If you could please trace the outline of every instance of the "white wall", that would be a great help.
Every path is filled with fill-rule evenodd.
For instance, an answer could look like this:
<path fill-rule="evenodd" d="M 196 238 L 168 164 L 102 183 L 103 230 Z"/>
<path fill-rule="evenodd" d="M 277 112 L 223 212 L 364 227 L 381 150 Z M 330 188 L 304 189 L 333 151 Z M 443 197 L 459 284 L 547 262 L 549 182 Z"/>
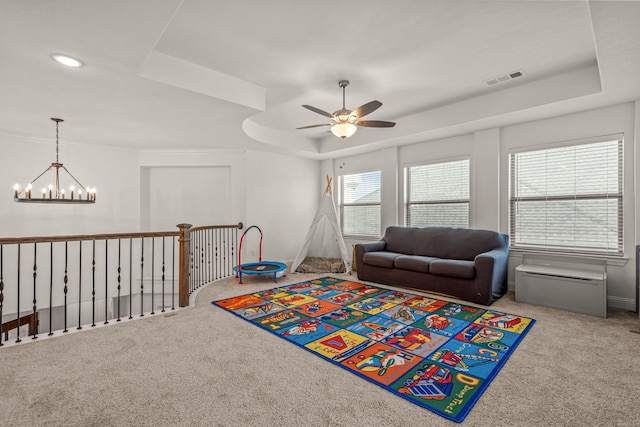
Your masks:
<path fill-rule="evenodd" d="M 526 147 L 622 133 L 624 137 L 624 179 L 623 186 L 624 212 L 624 260 L 608 259 L 607 271 L 608 301 L 609 305 L 631 310 L 635 310 L 636 287 L 635 282 L 635 245 L 638 240 L 635 223 L 636 210 L 635 189 L 636 184 L 635 179 L 635 104 L 629 103 L 610 107 L 521 124 L 502 128 L 500 137 L 501 153 L 501 193 L 505 195 L 500 198 L 502 215 L 500 229 L 508 232 L 508 158 L 510 150 Z M 515 252 L 510 259 L 511 265 L 518 265 L 522 258 Z M 510 270 L 510 282 L 513 283 L 513 270 Z"/>
<path fill-rule="evenodd" d="M 249 151 L 246 155 L 247 183 L 246 195 L 247 201 L 247 219 L 246 226 L 257 225 L 263 232 L 263 260 L 286 262 L 294 260 L 303 243 L 316 211 L 325 186 L 325 177 L 320 175 L 320 162 L 277 154 Z M 247 262 L 257 260 L 250 249 L 257 250 L 258 244 L 254 238 L 259 234 L 247 234 L 245 243 Z"/>
<path fill-rule="evenodd" d="M 283 155 L 255 151 L 207 150 L 201 151 L 146 151 L 141 153 L 140 166 L 144 191 L 155 191 L 150 178 L 144 178 L 151 170 L 158 176 L 156 182 L 166 182 L 177 168 L 194 173 L 194 168 L 204 169 L 213 168 L 207 175 L 228 175 L 229 183 L 224 180 L 223 185 L 228 188 L 228 192 L 218 189 L 216 194 L 202 197 L 209 197 L 209 202 L 203 202 L 202 209 L 209 209 L 218 214 L 205 224 L 190 222 L 194 225 L 214 224 L 214 220 L 228 215 L 228 224 L 245 223 L 242 232 L 252 225 L 257 225 L 263 232 L 263 259 L 284 262 L 293 260 L 301 247 L 318 205 L 323 188 L 319 180 L 320 162 Z M 248 232 L 243 243 L 242 263 L 258 260 L 258 232 L 254 230 Z M 170 185 L 173 192 L 192 192 L 190 180 L 186 178 Z M 143 228 L 151 226 L 144 218 L 151 208 L 148 196 L 141 199 L 142 224 Z M 185 221 L 195 221 L 199 216 L 184 211 Z M 217 186 L 220 182 L 209 182 L 206 186 Z M 175 213 L 175 209 L 167 206 L 168 212 Z"/>
<path fill-rule="evenodd" d="M 217 221 L 230 221 L 225 224 L 235 224 L 246 221 L 246 193 L 247 171 L 245 165 L 245 152 L 241 150 L 193 150 L 187 151 L 169 150 L 141 151 L 138 172 L 141 177 L 140 220 L 142 229 L 148 230 L 160 221 L 167 227 L 175 226 L 179 223 L 189 223 L 195 226 L 203 225 L 224 224 Z M 152 200 L 162 190 L 161 186 L 166 186 L 166 191 L 170 194 L 186 194 L 190 199 L 200 198 L 198 202 L 190 203 L 191 208 L 201 210 L 193 213 L 181 206 L 179 198 L 167 198 L 162 217 L 157 218 L 156 212 L 152 213 L 151 209 L 156 209 L 157 200 Z M 176 180 L 176 172 L 180 178 Z"/>
<path fill-rule="evenodd" d="M 231 209 L 232 196 L 231 191 L 231 166 L 167 166 L 165 167 L 141 167 L 142 196 L 143 200 L 141 208 L 141 223 L 143 229 L 156 231 L 167 230 L 173 230 L 177 224 L 186 222 L 194 225 L 215 224 L 232 224 Z"/>
<path fill-rule="evenodd" d="M 560 142 L 605 135 L 623 133 L 625 138 L 624 183 L 624 259 L 610 259 L 608 263 L 608 305 L 635 311 L 636 286 L 635 281 L 635 246 L 639 239 L 635 224 L 636 210 L 635 188 L 636 184 L 635 171 L 636 163 L 635 142 L 636 122 L 640 120 L 640 114 L 636 110 L 636 102 L 605 108 L 499 128 L 493 128 L 446 139 L 436 140 L 350 157 L 335 159 L 332 167 L 334 176 L 376 170 L 382 170 L 382 234 L 388 225 L 404 225 L 403 210 L 403 168 L 407 165 L 466 157 L 470 158 L 471 178 L 470 227 L 493 230 L 508 234 L 508 207 L 509 169 L 508 158 L 510 150 L 522 147 Z M 514 282 L 513 270 L 521 261 L 521 254 L 513 250 L 510 257 L 509 286 L 513 290 Z M 346 241 L 350 246 L 355 241 Z"/>

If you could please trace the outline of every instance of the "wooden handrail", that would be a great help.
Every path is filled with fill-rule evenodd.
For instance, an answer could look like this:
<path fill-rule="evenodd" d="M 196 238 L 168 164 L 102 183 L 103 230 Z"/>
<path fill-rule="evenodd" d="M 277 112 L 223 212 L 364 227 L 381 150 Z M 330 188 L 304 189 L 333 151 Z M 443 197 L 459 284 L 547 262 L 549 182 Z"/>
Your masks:
<path fill-rule="evenodd" d="M 194 232 L 202 230 L 216 229 L 231 228 L 235 228 L 242 229 L 244 225 L 243 225 L 242 221 L 237 224 L 229 225 L 225 225 L 203 226 L 193 226 L 189 231 Z"/>
<path fill-rule="evenodd" d="M 135 238 L 156 237 L 166 237 L 179 236 L 179 231 L 167 231 L 165 232 L 147 232 L 125 233 L 110 233 L 102 234 L 80 235 L 37 236 L 25 237 L 0 238 L 0 244 L 43 243 L 54 242 L 75 241 L 102 240 Z"/>
<path fill-rule="evenodd" d="M 0 238 L 0 244 L 36 243 L 72 241 L 120 239 L 154 237 L 180 237 L 180 231 L 164 231 L 162 232 L 146 232 L 124 233 L 109 233 L 99 234 L 77 235 L 34 236 L 24 237 L 20 237 Z M 243 229 L 243 222 L 237 224 L 225 225 L 202 226 L 192 227 L 190 232 L 212 229 L 234 228 Z"/>

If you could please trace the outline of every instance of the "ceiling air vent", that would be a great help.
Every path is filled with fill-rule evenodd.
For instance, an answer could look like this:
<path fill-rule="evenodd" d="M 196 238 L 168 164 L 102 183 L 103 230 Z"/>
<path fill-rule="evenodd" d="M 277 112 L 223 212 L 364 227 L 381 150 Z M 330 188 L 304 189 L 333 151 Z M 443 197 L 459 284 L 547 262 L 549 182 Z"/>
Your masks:
<path fill-rule="evenodd" d="M 510 81 L 517 78 L 523 77 L 525 74 L 523 70 L 518 70 L 513 72 L 486 80 L 485 79 L 486 86 L 492 86 Z"/>

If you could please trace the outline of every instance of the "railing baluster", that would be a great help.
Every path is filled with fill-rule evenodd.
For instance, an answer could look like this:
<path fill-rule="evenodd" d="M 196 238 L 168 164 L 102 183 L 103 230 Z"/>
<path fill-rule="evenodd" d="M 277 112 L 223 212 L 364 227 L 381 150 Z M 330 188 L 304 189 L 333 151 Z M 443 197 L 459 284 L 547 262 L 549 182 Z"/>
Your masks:
<path fill-rule="evenodd" d="M 33 277 L 33 321 L 37 323 L 36 319 L 37 319 L 37 296 L 36 298 L 37 292 L 36 288 L 37 278 L 37 243 L 34 243 L 34 254 Z M 32 339 L 37 339 L 37 324 L 35 326 L 30 323 L 29 325 L 33 332 Z"/>
<path fill-rule="evenodd" d="M 117 322 L 121 322 L 121 239 L 118 239 L 118 263 L 117 274 L 118 272 L 117 279 L 117 291 L 118 311 Z"/>
<path fill-rule="evenodd" d="M 155 314 L 154 310 L 155 306 L 155 285 L 154 287 L 155 281 L 155 237 L 152 237 L 151 242 L 152 240 L 151 259 L 152 263 L 151 270 L 152 268 L 151 277 L 151 315 Z"/>
<path fill-rule="evenodd" d="M 21 246 L 22 245 L 18 244 L 17 263 L 18 263 L 17 282 L 17 314 L 16 312 L 17 320 L 17 336 L 16 343 L 21 342 L 20 335 L 20 282 L 21 260 Z"/>
<path fill-rule="evenodd" d="M 96 244 L 95 238 L 92 242 L 92 322 L 91 326 L 94 327 L 96 326 L 95 321 L 95 283 L 96 285 L 95 278 L 95 264 L 96 266 L 95 257 L 95 242 Z"/>
<path fill-rule="evenodd" d="M 207 283 L 210 282 L 211 274 L 210 270 L 211 268 L 209 254 L 210 256 L 210 249 L 209 230 L 203 230 L 205 245 L 205 262 L 206 266 L 205 271 L 205 279 Z"/>
<path fill-rule="evenodd" d="M 205 251 L 206 247 L 204 241 L 204 232 L 202 229 L 200 232 L 199 230 L 200 248 L 201 246 L 200 255 L 200 279 L 198 284 L 198 288 L 201 287 L 204 282 L 205 278 Z"/>
<path fill-rule="evenodd" d="M 144 277 L 143 273 L 144 269 L 144 236 L 141 240 L 141 269 L 140 284 L 141 310 L 140 317 L 144 317 Z"/>
<path fill-rule="evenodd" d="M 161 312 L 165 312 L 165 238 L 163 235 L 162 240 L 162 279 L 161 277 L 162 283 L 162 308 Z"/>
<path fill-rule="evenodd" d="M 104 297 L 105 303 L 104 301 L 105 307 L 105 319 L 104 323 L 105 325 L 109 323 L 108 318 L 108 306 L 109 308 L 108 299 L 108 239 L 105 239 L 105 299 Z"/>
<path fill-rule="evenodd" d="M 194 253 L 196 246 L 196 244 L 190 244 L 190 251 L 189 249 L 190 260 L 191 268 L 190 266 L 189 287 L 189 294 L 193 293 L 194 288 L 194 284 L 193 286 L 195 274 L 194 257 Z M 193 236 L 192 235 L 191 239 L 192 243 L 195 240 Z"/>
<path fill-rule="evenodd" d="M 236 254 L 235 250 L 237 246 L 238 239 L 237 234 L 238 236 L 238 230 L 239 229 L 235 228 L 232 230 L 233 240 L 232 238 L 231 256 L 231 260 L 235 260 L 236 258 Z"/>
<path fill-rule="evenodd" d="M 225 274 L 228 274 L 227 267 L 228 244 L 227 246 L 228 239 L 228 230 L 224 230 L 223 246 L 224 254 L 224 260 L 225 270 Z"/>
<path fill-rule="evenodd" d="M 173 237 L 172 242 L 172 293 L 172 310 L 175 310 L 175 279 L 176 275 L 175 268 L 175 255 L 176 239 L 177 238 Z"/>
<path fill-rule="evenodd" d="M 210 233 L 210 241 L 211 245 L 210 254 L 210 262 L 211 266 L 210 275 L 211 281 L 215 281 L 216 280 L 215 273 L 215 262 L 214 251 L 215 239 L 214 241 L 215 235 L 215 230 L 211 228 Z"/>
<path fill-rule="evenodd" d="M 82 297 L 81 299 L 82 291 L 82 239 L 79 242 L 79 260 L 78 265 L 79 269 L 78 276 L 78 304 L 79 308 L 78 313 L 78 325 L 77 330 L 81 330 L 82 328 L 81 316 L 82 310 Z"/>
<path fill-rule="evenodd" d="M 132 306 L 133 294 L 132 290 L 133 270 L 133 238 L 130 238 L 129 261 L 129 319 L 133 319 L 132 312 Z"/>
<path fill-rule="evenodd" d="M 53 242 L 50 242 L 50 284 L 49 307 L 49 331 L 48 336 L 53 335 L 53 305 Z"/>
<path fill-rule="evenodd" d="M 200 281 L 200 265 L 201 259 L 200 242 L 199 237 L 200 239 L 200 233 L 194 230 L 192 235 L 195 242 L 194 257 L 194 277 L 192 291 L 196 290 Z"/>
<path fill-rule="evenodd" d="M 3 320 L 2 322 L 3 317 L 3 313 L 4 291 L 4 277 L 3 273 L 4 259 L 3 253 L 4 245 L 0 245 L 0 346 L 3 346 Z"/>
<path fill-rule="evenodd" d="M 189 295 L 195 290 L 195 285 L 197 270 L 197 264 L 195 260 L 197 248 L 197 243 L 196 236 L 195 232 L 190 234 L 191 238 L 190 255 L 191 259 L 190 280 Z"/>
<path fill-rule="evenodd" d="M 209 256 L 210 248 L 210 241 L 208 237 L 209 233 L 209 230 L 202 230 L 205 249 L 204 270 L 205 272 L 204 277 L 205 283 L 209 283 L 211 278 L 210 273 L 210 260 Z"/>
<path fill-rule="evenodd" d="M 217 265 L 216 266 L 216 279 L 220 278 L 221 266 L 221 261 L 219 251 L 220 234 L 220 230 L 216 229 L 215 232 L 216 232 L 215 249 L 215 257 Z"/>
<path fill-rule="evenodd" d="M 63 290 L 64 296 L 64 328 L 63 333 L 68 332 L 67 325 L 67 310 L 68 308 L 67 303 L 68 285 L 67 287 L 68 279 L 68 242 L 65 242 L 65 251 L 64 274 L 64 286 Z"/>

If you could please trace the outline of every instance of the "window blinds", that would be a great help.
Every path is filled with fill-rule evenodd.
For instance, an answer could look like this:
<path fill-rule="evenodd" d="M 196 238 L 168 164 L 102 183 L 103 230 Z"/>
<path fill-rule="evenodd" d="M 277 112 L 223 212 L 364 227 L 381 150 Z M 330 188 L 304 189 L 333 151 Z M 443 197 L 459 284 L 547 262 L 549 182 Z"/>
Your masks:
<path fill-rule="evenodd" d="M 621 139 L 510 154 L 510 234 L 512 248 L 533 248 L 622 255 L 623 249 L 623 142 Z"/>
<path fill-rule="evenodd" d="M 469 202 L 470 196 L 469 159 L 453 161 L 415 166 L 405 168 L 405 194 L 406 200 L 405 205 L 406 225 L 419 227 L 434 226 L 444 226 L 468 228 L 469 224 Z"/>
<path fill-rule="evenodd" d="M 339 195 L 338 200 L 340 215 L 340 221 L 343 235 L 356 236 L 364 236 L 379 237 L 381 233 L 381 171 L 371 172 L 339 176 Z"/>

